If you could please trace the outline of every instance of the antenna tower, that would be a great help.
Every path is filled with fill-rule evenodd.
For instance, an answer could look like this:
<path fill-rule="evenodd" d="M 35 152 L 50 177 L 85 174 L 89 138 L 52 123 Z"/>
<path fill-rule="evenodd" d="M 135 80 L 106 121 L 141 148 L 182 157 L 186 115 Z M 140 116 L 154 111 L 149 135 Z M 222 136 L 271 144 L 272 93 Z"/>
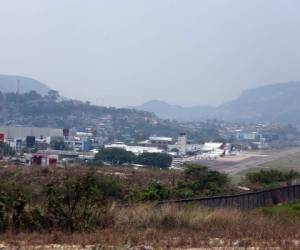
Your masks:
<path fill-rule="evenodd" d="M 16 92 L 19 96 L 20 92 L 20 80 L 18 78 L 17 83 L 17 92 Z"/>

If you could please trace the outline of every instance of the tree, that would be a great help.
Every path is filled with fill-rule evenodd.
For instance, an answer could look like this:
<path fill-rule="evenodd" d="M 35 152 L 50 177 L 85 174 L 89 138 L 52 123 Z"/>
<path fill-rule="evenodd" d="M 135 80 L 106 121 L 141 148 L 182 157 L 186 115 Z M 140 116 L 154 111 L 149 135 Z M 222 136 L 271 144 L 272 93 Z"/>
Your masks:
<path fill-rule="evenodd" d="M 138 164 L 157 167 L 163 168 L 169 168 L 172 162 L 172 158 L 170 155 L 163 153 L 143 153 L 137 157 L 136 162 Z"/>
<path fill-rule="evenodd" d="M 123 149 L 117 148 L 109 148 L 99 151 L 99 152 L 95 157 L 95 161 L 99 160 L 104 162 L 108 162 L 112 164 L 113 165 L 121 165 L 125 163 L 132 163 L 135 161 L 136 157 L 132 152 L 127 151 Z"/>
<path fill-rule="evenodd" d="M 48 93 L 47 97 L 52 101 L 57 101 L 59 97 L 60 96 L 58 91 L 54 90 L 49 90 Z"/>
<path fill-rule="evenodd" d="M 0 143 L 0 156 L 14 156 L 15 152 L 7 143 L 1 142 Z"/>
<path fill-rule="evenodd" d="M 55 140 L 53 141 L 52 141 L 50 145 L 51 149 L 58 150 L 67 150 L 67 147 L 66 143 L 62 140 Z"/>
<path fill-rule="evenodd" d="M 23 98 L 23 101 L 32 102 L 32 101 L 41 99 L 41 95 L 35 91 L 31 91 L 27 93 L 25 93 L 20 97 Z"/>

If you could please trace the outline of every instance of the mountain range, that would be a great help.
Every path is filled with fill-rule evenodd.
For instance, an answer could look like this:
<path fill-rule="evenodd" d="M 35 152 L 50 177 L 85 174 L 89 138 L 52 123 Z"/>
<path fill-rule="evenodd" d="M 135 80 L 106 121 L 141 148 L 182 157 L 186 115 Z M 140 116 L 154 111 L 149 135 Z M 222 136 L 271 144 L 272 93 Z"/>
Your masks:
<path fill-rule="evenodd" d="M 43 83 L 34 79 L 26 77 L 21 76 L 7 75 L 0 75 L 0 91 L 4 93 L 8 93 L 11 92 L 15 93 L 19 91 L 20 95 L 21 94 L 32 91 L 33 90 L 42 95 L 46 95 L 50 89 L 50 88 Z"/>
<path fill-rule="evenodd" d="M 172 119 L 180 121 L 201 121 L 209 119 L 217 119 L 227 121 L 262 122 L 271 123 L 271 122 L 288 123 L 300 125 L 300 81 L 295 82 L 279 83 L 246 90 L 236 99 L 225 103 L 217 107 L 207 106 L 200 106 L 184 107 L 177 105 L 171 105 L 162 101 L 154 100 L 147 102 L 140 106 L 130 107 L 132 109 L 150 112 L 156 114 L 159 118 L 166 119 Z M 31 78 L 19 76 L 0 75 L 0 91 L 4 93 L 12 92 L 17 93 L 19 84 L 19 93 L 21 94 L 33 90 L 43 96 L 47 94 L 50 89 L 47 85 Z"/>
<path fill-rule="evenodd" d="M 160 117 L 166 119 L 173 119 L 185 121 L 189 120 L 220 119 L 227 121 L 263 122 L 269 122 L 290 123 L 300 125 L 300 82 L 289 82 L 285 83 L 279 83 L 255 88 L 244 91 L 237 99 L 227 102 L 217 107 L 205 106 L 184 107 L 176 105 L 171 105 L 165 102 L 154 100 L 146 103 L 140 106 L 134 107 L 136 109 L 155 113 Z"/>

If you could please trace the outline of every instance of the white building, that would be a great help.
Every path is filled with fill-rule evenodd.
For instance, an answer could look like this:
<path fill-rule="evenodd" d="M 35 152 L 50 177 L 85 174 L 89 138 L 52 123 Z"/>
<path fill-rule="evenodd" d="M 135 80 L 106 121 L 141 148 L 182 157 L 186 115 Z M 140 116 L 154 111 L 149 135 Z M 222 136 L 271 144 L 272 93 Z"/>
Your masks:
<path fill-rule="evenodd" d="M 24 139 L 28 136 L 33 136 L 37 138 L 45 138 L 51 136 L 63 136 L 63 129 L 51 128 L 41 128 L 33 127 L 13 126 L 3 126 L 1 127 L 0 128 L 0 133 L 1 133 L 5 134 L 5 138 L 16 139 Z"/>
<path fill-rule="evenodd" d="M 134 153 L 134 154 L 139 155 L 143 153 L 163 153 L 163 150 L 156 147 L 152 147 L 136 146 L 129 146 L 123 143 L 119 142 L 111 144 L 108 145 L 105 145 L 105 148 L 118 148 Z"/>

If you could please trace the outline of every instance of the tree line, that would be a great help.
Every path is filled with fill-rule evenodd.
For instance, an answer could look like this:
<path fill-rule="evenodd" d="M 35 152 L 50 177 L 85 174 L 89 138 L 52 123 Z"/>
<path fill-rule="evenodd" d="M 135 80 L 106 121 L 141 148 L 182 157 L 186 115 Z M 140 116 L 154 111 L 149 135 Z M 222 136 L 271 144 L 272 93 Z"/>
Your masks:
<path fill-rule="evenodd" d="M 110 163 L 108 164 L 114 165 L 133 164 L 137 164 L 149 166 L 163 168 L 169 168 L 172 162 L 172 157 L 169 155 L 165 153 L 143 153 L 137 156 L 133 153 L 120 148 L 107 148 L 101 150 L 96 154 L 95 159 L 95 164 L 103 164 L 103 162 Z"/>

